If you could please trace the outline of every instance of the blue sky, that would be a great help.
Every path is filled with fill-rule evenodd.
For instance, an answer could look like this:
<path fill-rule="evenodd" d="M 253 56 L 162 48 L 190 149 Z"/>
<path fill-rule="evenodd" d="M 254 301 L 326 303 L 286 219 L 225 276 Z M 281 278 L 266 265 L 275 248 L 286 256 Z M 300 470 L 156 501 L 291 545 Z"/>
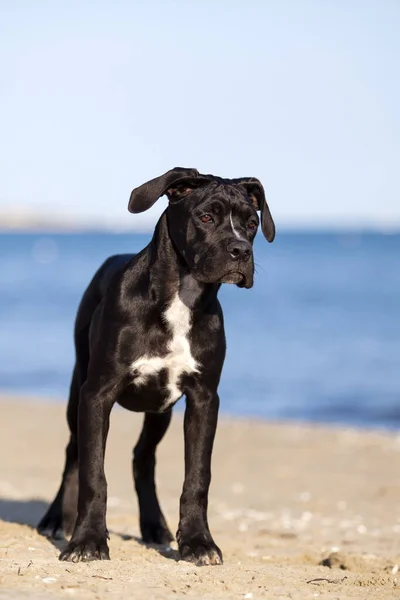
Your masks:
<path fill-rule="evenodd" d="M 357 226 L 400 227 L 400 2 L 396 0 L 325 0 L 170 1 L 42 1 L 2 0 L 0 11 L 0 149 L 0 208 L 29 206 L 34 210 L 71 215 L 82 220 L 138 226 L 150 225 L 165 205 L 160 201 L 148 215 L 132 216 L 126 210 L 130 189 L 175 166 L 186 166 L 228 177 L 258 176 L 266 188 L 273 216 L 281 226 Z"/>

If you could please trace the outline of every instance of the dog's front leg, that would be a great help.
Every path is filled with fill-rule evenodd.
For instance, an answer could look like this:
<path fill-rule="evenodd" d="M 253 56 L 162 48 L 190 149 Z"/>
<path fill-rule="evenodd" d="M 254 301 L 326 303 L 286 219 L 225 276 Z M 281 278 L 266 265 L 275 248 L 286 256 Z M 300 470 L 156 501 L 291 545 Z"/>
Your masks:
<path fill-rule="evenodd" d="M 184 422 L 185 450 L 185 476 L 182 495 L 180 501 L 180 519 L 177 538 L 182 559 L 194 562 L 198 565 L 222 564 L 222 555 L 220 550 L 214 542 L 209 529 L 207 517 L 208 499 L 208 492 L 211 479 L 211 457 L 218 417 L 219 399 L 217 393 L 203 387 L 197 387 L 187 393 L 186 408 Z"/>
<path fill-rule="evenodd" d="M 109 426 L 109 420 L 111 409 L 114 403 L 115 393 L 112 385 L 103 386 L 102 390 L 90 388 L 87 381 L 83 386 L 79 402 L 78 423 L 79 486 L 78 507 L 78 514 L 74 531 L 70 541 L 60 556 L 60 560 L 77 562 L 103 559 L 109 559 L 109 552 L 107 542 L 108 534 L 106 526 L 106 515 L 107 485 L 104 470 L 105 447 Z"/>

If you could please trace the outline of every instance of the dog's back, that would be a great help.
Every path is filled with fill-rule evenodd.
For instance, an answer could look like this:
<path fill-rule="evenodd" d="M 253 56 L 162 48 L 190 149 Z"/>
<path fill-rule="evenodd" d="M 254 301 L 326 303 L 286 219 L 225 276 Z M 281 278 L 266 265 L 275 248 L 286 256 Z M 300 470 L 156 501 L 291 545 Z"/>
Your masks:
<path fill-rule="evenodd" d="M 75 336 L 79 336 L 81 332 L 89 326 L 94 312 L 106 293 L 111 282 L 126 266 L 133 258 L 136 254 L 122 254 L 111 256 L 99 267 L 85 291 L 82 297 L 77 313 L 75 324 Z"/>

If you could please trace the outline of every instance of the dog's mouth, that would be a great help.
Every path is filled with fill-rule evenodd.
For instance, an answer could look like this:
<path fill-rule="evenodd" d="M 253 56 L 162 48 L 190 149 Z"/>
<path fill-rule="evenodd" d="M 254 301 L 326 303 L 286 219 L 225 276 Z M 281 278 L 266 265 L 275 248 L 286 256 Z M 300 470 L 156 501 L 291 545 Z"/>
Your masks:
<path fill-rule="evenodd" d="M 246 286 L 246 278 L 244 274 L 240 272 L 236 271 L 235 271 L 225 274 L 220 280 L 220 282 L 223 283 L 235 284 L 239 287 L 241 288 Z"/>
<path fill-rule="evenodd" d="M 198 281 L 206 283 L 213 283 L 220 284 L 224 283 L 233 284 L 240 288 L 245 288 L 250 289 L 253 285 L 253 273 L 250 271 L 246 273 L 236 270 L 232 270 L 222 275 L 218 276 L 217 272 L 213 277 L 205 277 L 201 274 L 193 273 L 194 276 Z"/>

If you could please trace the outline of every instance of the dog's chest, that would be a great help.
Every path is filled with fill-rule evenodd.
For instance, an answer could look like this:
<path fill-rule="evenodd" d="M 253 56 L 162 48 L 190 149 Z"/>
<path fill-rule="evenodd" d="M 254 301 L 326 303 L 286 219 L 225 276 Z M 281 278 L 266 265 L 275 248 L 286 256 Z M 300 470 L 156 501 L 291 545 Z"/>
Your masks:
<path fill-rule="evenodd" d="M 168 309 L 164 313 L 163 317 L 167 324 L 171 337 L 168 343 L 167 352 L 164 356 L 156 356 L 143 355 L 132 363 L 131 370 L 134 376 L 133 381 L 134 385 L 143 388 L 152 379 L 162 372 L 166 372 L 166 384 L 163 391 L 165 396 L 164 407 L 176 402 L 183 394 L 180 386 L 182 375 L 194 373 L 199 371 L 199 366 L 192 355 L 189 339 L 191 327 L 191 311 L 180 299 L 177 293 Z"/>

